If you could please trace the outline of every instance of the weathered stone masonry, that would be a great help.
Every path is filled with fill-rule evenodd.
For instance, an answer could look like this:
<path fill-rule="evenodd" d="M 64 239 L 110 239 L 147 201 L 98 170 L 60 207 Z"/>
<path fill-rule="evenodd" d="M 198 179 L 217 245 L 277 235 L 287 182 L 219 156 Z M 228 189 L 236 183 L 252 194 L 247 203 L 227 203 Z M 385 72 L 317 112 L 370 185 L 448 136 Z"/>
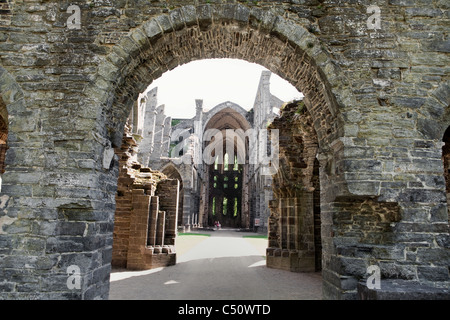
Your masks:
<path fill-rule="evenodd" d="M 114 238 L 112 256 L 112 266 L 134 270 L 142 270 L 171 265 L 176 263 L 175 243 L 178 209 L 179 184 L 178 180 L 170 180 L 161 173 L 153 171 L 132 160 L 136 153 L 136 140 L 129 134 L 125 134 L 122 146 L 116 153 L 119 157 L 119 173 L 114 228 Z"/>
<path fill-rule="evenodd" d="M 320 206 L 323 288 L 326 299 L 352 299 L 369 296 L 358 285 L 370 263 L 378 265 L 389 289 L 398 281 L 407 281 L 410 293 L 422 287 L 432 294 L 449 286 L 449 231 L 442 148 L 444 133 L 450 124 L 448 1 L 411 0 L 390 0 L 377 3 L 381 10 L 381 30 L 367 30 L 369 1 L 192 1 L 75 1 L 81 12 L 81 29 L 67 29 L 69 3 L 57 1 L 0 1 L 0 95 L 6 110 L 8 129 L 6 165 L 0 198 L 0 297 L 6 299 L 82 299 L 107 298 L 114 240 L 113 226 L 120 163 L 110 152 L 121 147 L 126 119 L 140 92 L 165 71 L 194 60 L 218 57 L 237 58 L 263 65 L 298 88 L 310 102 L 307 109 L 317 136 L 320 185 Z M 80 266 L 82 290 L 67 289 L 67 267 Z"/>
<path fill-rule="evenodd" d="M 287 105 L 281 110 L 281 116 L 272 123 L 270 128 L 280 130 L 280 165 L 277 173 L 274 177 L 273 189 L 275 198 L 271 203 L 271 212 L 269 235 L 269 246 L 267 250 L 267 266 L 297 272 L 312 272 L 322 270 L 321 259 L 317 258 L 322 255 L 321 248 L 320 229 L 316 228 L 317 223 L 320 227 L 320 189 L 318 175 L 316 158 L 318 149 L 317 136 L 312 126 L 311 118 L 307 112 L 305 102 L 294 102 Z"/>

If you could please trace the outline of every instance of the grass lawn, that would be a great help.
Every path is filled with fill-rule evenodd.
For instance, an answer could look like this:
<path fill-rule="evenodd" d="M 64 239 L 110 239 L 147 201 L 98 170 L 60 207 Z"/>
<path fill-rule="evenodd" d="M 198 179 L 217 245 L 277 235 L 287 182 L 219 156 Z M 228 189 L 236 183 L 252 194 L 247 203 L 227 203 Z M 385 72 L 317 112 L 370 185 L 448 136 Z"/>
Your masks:
<path fill-rule="evenodd" d="M 268 236 L 266 235 L 254 235 L 250 236 L 243 236 L 243 238 L 247 238 L 260 239 L 268 239 Z"/>

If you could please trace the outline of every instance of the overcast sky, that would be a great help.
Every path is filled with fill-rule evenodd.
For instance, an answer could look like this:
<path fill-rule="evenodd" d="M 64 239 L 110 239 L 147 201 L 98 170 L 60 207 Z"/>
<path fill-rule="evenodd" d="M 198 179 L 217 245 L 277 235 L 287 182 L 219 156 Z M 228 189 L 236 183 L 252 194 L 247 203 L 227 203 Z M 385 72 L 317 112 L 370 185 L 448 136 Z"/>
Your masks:
<path fill-rule="evenodd" d="M 150 85 L 148 90 L 158 86 L 158 105 L 165 104 L 165 114 L 174 118 L 191 118 L 195 116 L 195 100 L 201 98 L 204 102 L 204 111 L 209 110 L 223 102 L 230 101 L 236 103 L 245 109 L 250 110 L 253 106 L 262 70 L 268 70 L 259 65 L 240 60 L 224 59 L 213 59 L 190 62 L 164 74 Z M 293 86 L 275 74 L 271 75 L 271 93 L 286 102 L 303 97 Z"/>

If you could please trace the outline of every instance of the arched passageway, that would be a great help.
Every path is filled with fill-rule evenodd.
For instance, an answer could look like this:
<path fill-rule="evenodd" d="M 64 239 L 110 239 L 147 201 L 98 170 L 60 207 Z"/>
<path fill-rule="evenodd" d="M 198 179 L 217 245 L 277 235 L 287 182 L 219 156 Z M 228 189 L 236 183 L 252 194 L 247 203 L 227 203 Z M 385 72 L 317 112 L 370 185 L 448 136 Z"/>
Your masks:
<path fill-rule="evenodd" d="M 317 134 L 317 143 L 322 159 L 332 159 L 334 151 L 330 147 L 330 143 L 340 136 L 338 109 L 335 96 L 332 92 L 333 88 L 328 81 L 324 70 L 334 79 L 339 76 L 337 69 L 327 57 L 328 53 L 321 49 L 314 36 L 304 29 L 268 12 L 260 11 L 251 12 L 243 6 L 234 6 L 235 14 L 242 13 L 242 21 L 218 16 L 212 17 L 209 5 L 195 10 L 195 15 L 192 7 L 184 7 L 167 16 L 162 16 L 148 21 L 121 41 L 116 48 L 100 66 L 100 70 L 109 70 L 107 74 L 101 72 L 98 81 L 109 83 L 107 91 L 116 98 L 107 100 L 103 113 L 111 116 L 104 118 L 106 132 L 112 145 L 119 143 L 122 136 L 122 127 L 136 98 L 149 84 L 148 78 L 158 78 L 161 73 L 178 65 L 199 59 L 214 58 L 235 58 L 257 63 L 280 75 L 292 84 L 307 97 L 310 102 L 308 111 L 312 119 L 311 124 Z M 94 87 L 86 89 L 93 99 L 101 98 L 105 95 Z M 330 174 L 326 179 L 323 189 L 327 190 L 328 182 L 337 178 Z M 325 237 L 326 247 L 331 247 L 332 237 Z M 327 255 L 325 261 L 326 269 L 331 255 Z M 218 207 L 223 209 L 223 199 Z M 196 14 L 205 16 L 199 19 Z M 125 63 L 124 54 L 129 61 Z M 226 12 L 216 12 L 220 15 Z M 320 68 L 317 61 L 321 63 Z"/>
<path fill-rule="evenodd" d="M 120 2 L 113 8 L 82 5 L 81 29 L 65 28 L 68 4 L 48 1 L 30 9 L 28 2 L 18 2 L 0 14 L 3 22 L 21 26 L 8 32 L 1 54 L 2 63 L 14 76 L 0 68 L 0 93 L 8 111 L 8 149 L 2 187 L 0 240 L 3 244 L 0 266 L 4 276 L 2 298 L 66 298 L 81 299 L 108 298 L 112 254 L 115 201 L 120 161 L 111 149 L 121 148 L 126 120 L 139 94 L 164 72 L 190 61 L 209 58 L 235 58 L 260 64 L 287 80 L 306 96 L 310 103 L 307 107 L 317 138 L 320 181 L 322 266 L 324 297 L 334 299 L 357 298 L 358 281 L 367 276 L 367 266 L 378 265 L 384 278 L 424 283 L 436 287 L 448 285 L 448 224 L 441 154 L 443 126 L 433 126 L 448 110 L 448 85 L 445 72 L 445 35 L 434 19 L 445 19 L 443 4 L 433 4 L 433 17 L 426 15 L 429 3 L 408 8 L 408 4 L 390 2 L 379 6 L 393 14 L 384 16 L 386 33 L 366 29 L 365 4 L 335 2 L 325 8 L 314 8 L 278 2 L 242 5 L 238 3 L 189 5 L 162 8 L 152 2 L 141 3 L 149 10 L 144 12 L 129 2 Z M 80 287 L 75 290 L 67 286 L 68 269 L 78 265 Z M 434 38 L 424 33 L 410 33 L 410 25 L 421 25 L 429 18 Z M 406 53 L 402 41 L 417 42 L 416 36 L 424 38 L 417 52 Z M 34 45 L 27 47 L 21 33 L 29 31 Z M 30 18 L 25 25 L 15 18 L 24 16 Z M 397 14 L 406 17 L 401 22 Z"/>

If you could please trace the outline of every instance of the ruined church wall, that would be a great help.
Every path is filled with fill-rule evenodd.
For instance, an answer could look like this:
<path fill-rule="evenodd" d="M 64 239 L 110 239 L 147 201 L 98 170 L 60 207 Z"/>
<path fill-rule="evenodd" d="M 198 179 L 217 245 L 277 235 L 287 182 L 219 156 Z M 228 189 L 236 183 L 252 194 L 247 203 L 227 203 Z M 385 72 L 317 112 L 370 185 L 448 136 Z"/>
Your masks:
<path fill-rule="evenodd" d="M 381 30 L 367 30 L 369 1 L 263 1 L 244 3 L 240 1 L 195 1 L 135 2 L 116 1 L 74 2 L 80 9 L 80 29 L 67 29 L 68 3 L 57 1 L 2 1 L 0 47 L 0 92 L 8 111 L 8 149 L 2 186 L 0 220 L 1 298 L 54 298 L 79 299 L 108 298 L 112 237 L 119 162 L 111 156 L 110 150 L 121 145 L 124 124 L 139 93 L 165 71 L 192 60 L 219 57 L 238 58 L 261 64 L 288 80 L 311 99 L 311 112 L 320 147 L 324 251 L 336 255 L 339 243 L 334 240 L 336 228 L 335 216 L 340 214 L 339 204 L 353 197 L 377 197 L 380 203 L 398 203 L 401 219 L 395 224 L 394 232 L 407 262 L 416 271 L 417 278 L 433 282 L 448 280 L 448 218 L 442 162 L 442 136 L 450 121 L 447 110 L 449 105 L 448 6 L 445 1 L 390 1 L 379 3 Z M 341 269 L 352 269 L 352 265 L 341 262 L 326 275 L 327 297 L 342 298 L 347 290 Z M 73 291 L 66 288 L 67 268 L 74 264 L 81 267 L 82 289 Z M 342 247 L 350 246 L 354 238 L 348 236 Z M 324 256 L 324 265 L 331 264 L 331 256 Z"/>

